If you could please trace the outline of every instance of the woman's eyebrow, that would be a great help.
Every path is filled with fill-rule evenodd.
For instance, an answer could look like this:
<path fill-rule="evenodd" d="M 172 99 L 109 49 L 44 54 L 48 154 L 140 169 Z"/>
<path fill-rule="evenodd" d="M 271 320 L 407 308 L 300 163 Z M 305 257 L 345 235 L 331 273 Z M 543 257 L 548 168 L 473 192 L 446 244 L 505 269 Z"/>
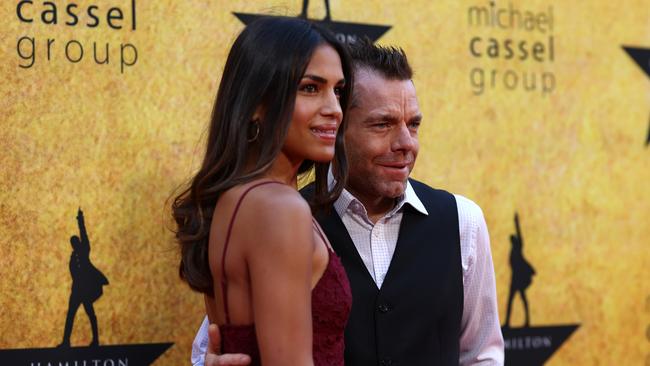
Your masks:
<path fill-rule="evenodd" d="M 324 78 L 320 76 L 312 74 L 306 74 L 302 77 L 305 78 L 307 78 L 320 83 L 327 83 L 327 80 Z M 338 81 L 337 84 L 345 84 L 345 79 L 343 78 Z"/>
<path fill-rule="evenodd" d="M 303 77 L 303 78 L 307 78 L 320 83 L 326 83 L 327 81 L 326 79 L 317 75 L 310 74 L 306 74 Z"/>

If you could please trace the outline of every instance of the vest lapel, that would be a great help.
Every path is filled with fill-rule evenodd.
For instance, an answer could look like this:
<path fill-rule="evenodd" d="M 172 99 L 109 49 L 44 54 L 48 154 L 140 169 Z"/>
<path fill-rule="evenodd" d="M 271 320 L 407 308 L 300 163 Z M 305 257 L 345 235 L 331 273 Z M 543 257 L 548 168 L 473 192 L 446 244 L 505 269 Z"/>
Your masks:
<path fill-rule="evenodd" d="M 413 248 L 418 245 L 418 240 L 413 238 L 418 235 L 413 231 L 417 226 L 418 219 L 421 219 L 420 214 L 416 212 L 409 206 L 405 205 L 395 250 L 384 281 L 384 285 L 391 283 L 392 273 L 397 273 L 397 274 L 405 272 L 404 267 L 410 265 L 410 256 L 419 252 Z"/>

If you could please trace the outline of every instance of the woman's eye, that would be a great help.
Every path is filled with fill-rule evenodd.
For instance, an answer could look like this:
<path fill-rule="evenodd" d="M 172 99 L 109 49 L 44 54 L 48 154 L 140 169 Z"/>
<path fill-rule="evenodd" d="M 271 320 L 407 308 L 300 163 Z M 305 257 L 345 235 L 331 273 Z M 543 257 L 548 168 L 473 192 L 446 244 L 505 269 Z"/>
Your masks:
<path fill-rule="evenodd" d="M 341 96 L 343 91 L 343 87 L 335 87 L 334 90 L 335 95 L 338 97 L 340 97 Z"/>
<path fill-rule="evenodd" d="M 317 86 L 313 84 L 306 84 L 301 87 L 300 90 L 309 93 L 314 93 L 318 91 Z"/>

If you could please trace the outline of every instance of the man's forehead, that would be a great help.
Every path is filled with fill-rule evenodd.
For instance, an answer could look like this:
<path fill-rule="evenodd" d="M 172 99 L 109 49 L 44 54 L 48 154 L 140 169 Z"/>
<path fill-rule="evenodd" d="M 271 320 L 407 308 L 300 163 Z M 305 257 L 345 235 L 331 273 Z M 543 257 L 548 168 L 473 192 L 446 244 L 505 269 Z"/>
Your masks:
<path fill-rule="evenodd" d="M 380 71 L 376 70 L 366 67 L 356 67 L 354 73 L 355 85 L 362 88 L 366 88 L 376 84 L 384 84 L 389 82 L 390 80 L 383 75 Z"/>
<path fill-rule="evenodd" d="M 389 108 L 401 108 L 405 103 L 413 107 L 417 108 L 417 98 L 414 85 L 411 80 L 404 80 L 388 79 L 379 73 L 373 71 L 361 70 L 355 74 L 355 81 L 353 102 L 354 106 L 377 107 L 383 106 Z"/>

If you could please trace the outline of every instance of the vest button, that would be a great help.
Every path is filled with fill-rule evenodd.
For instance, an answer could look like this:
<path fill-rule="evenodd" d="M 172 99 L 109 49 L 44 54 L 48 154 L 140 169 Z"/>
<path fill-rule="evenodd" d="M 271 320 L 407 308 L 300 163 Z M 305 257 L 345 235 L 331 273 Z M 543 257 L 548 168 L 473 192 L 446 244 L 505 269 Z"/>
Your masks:
<path fill-rule="evenodd" d="M 380 363 L 381 366 L 389 366 L 393 365 L 393 361 L 389 358 L 385 358 L 381 360 Z"/>
<path fill-rule="evenodd" d="M 390 307 L 388 305 L 384 304 L 380 304 L 378 307 L 378 310 L 382 313 L 386 313 L 390 311 Z"/>

